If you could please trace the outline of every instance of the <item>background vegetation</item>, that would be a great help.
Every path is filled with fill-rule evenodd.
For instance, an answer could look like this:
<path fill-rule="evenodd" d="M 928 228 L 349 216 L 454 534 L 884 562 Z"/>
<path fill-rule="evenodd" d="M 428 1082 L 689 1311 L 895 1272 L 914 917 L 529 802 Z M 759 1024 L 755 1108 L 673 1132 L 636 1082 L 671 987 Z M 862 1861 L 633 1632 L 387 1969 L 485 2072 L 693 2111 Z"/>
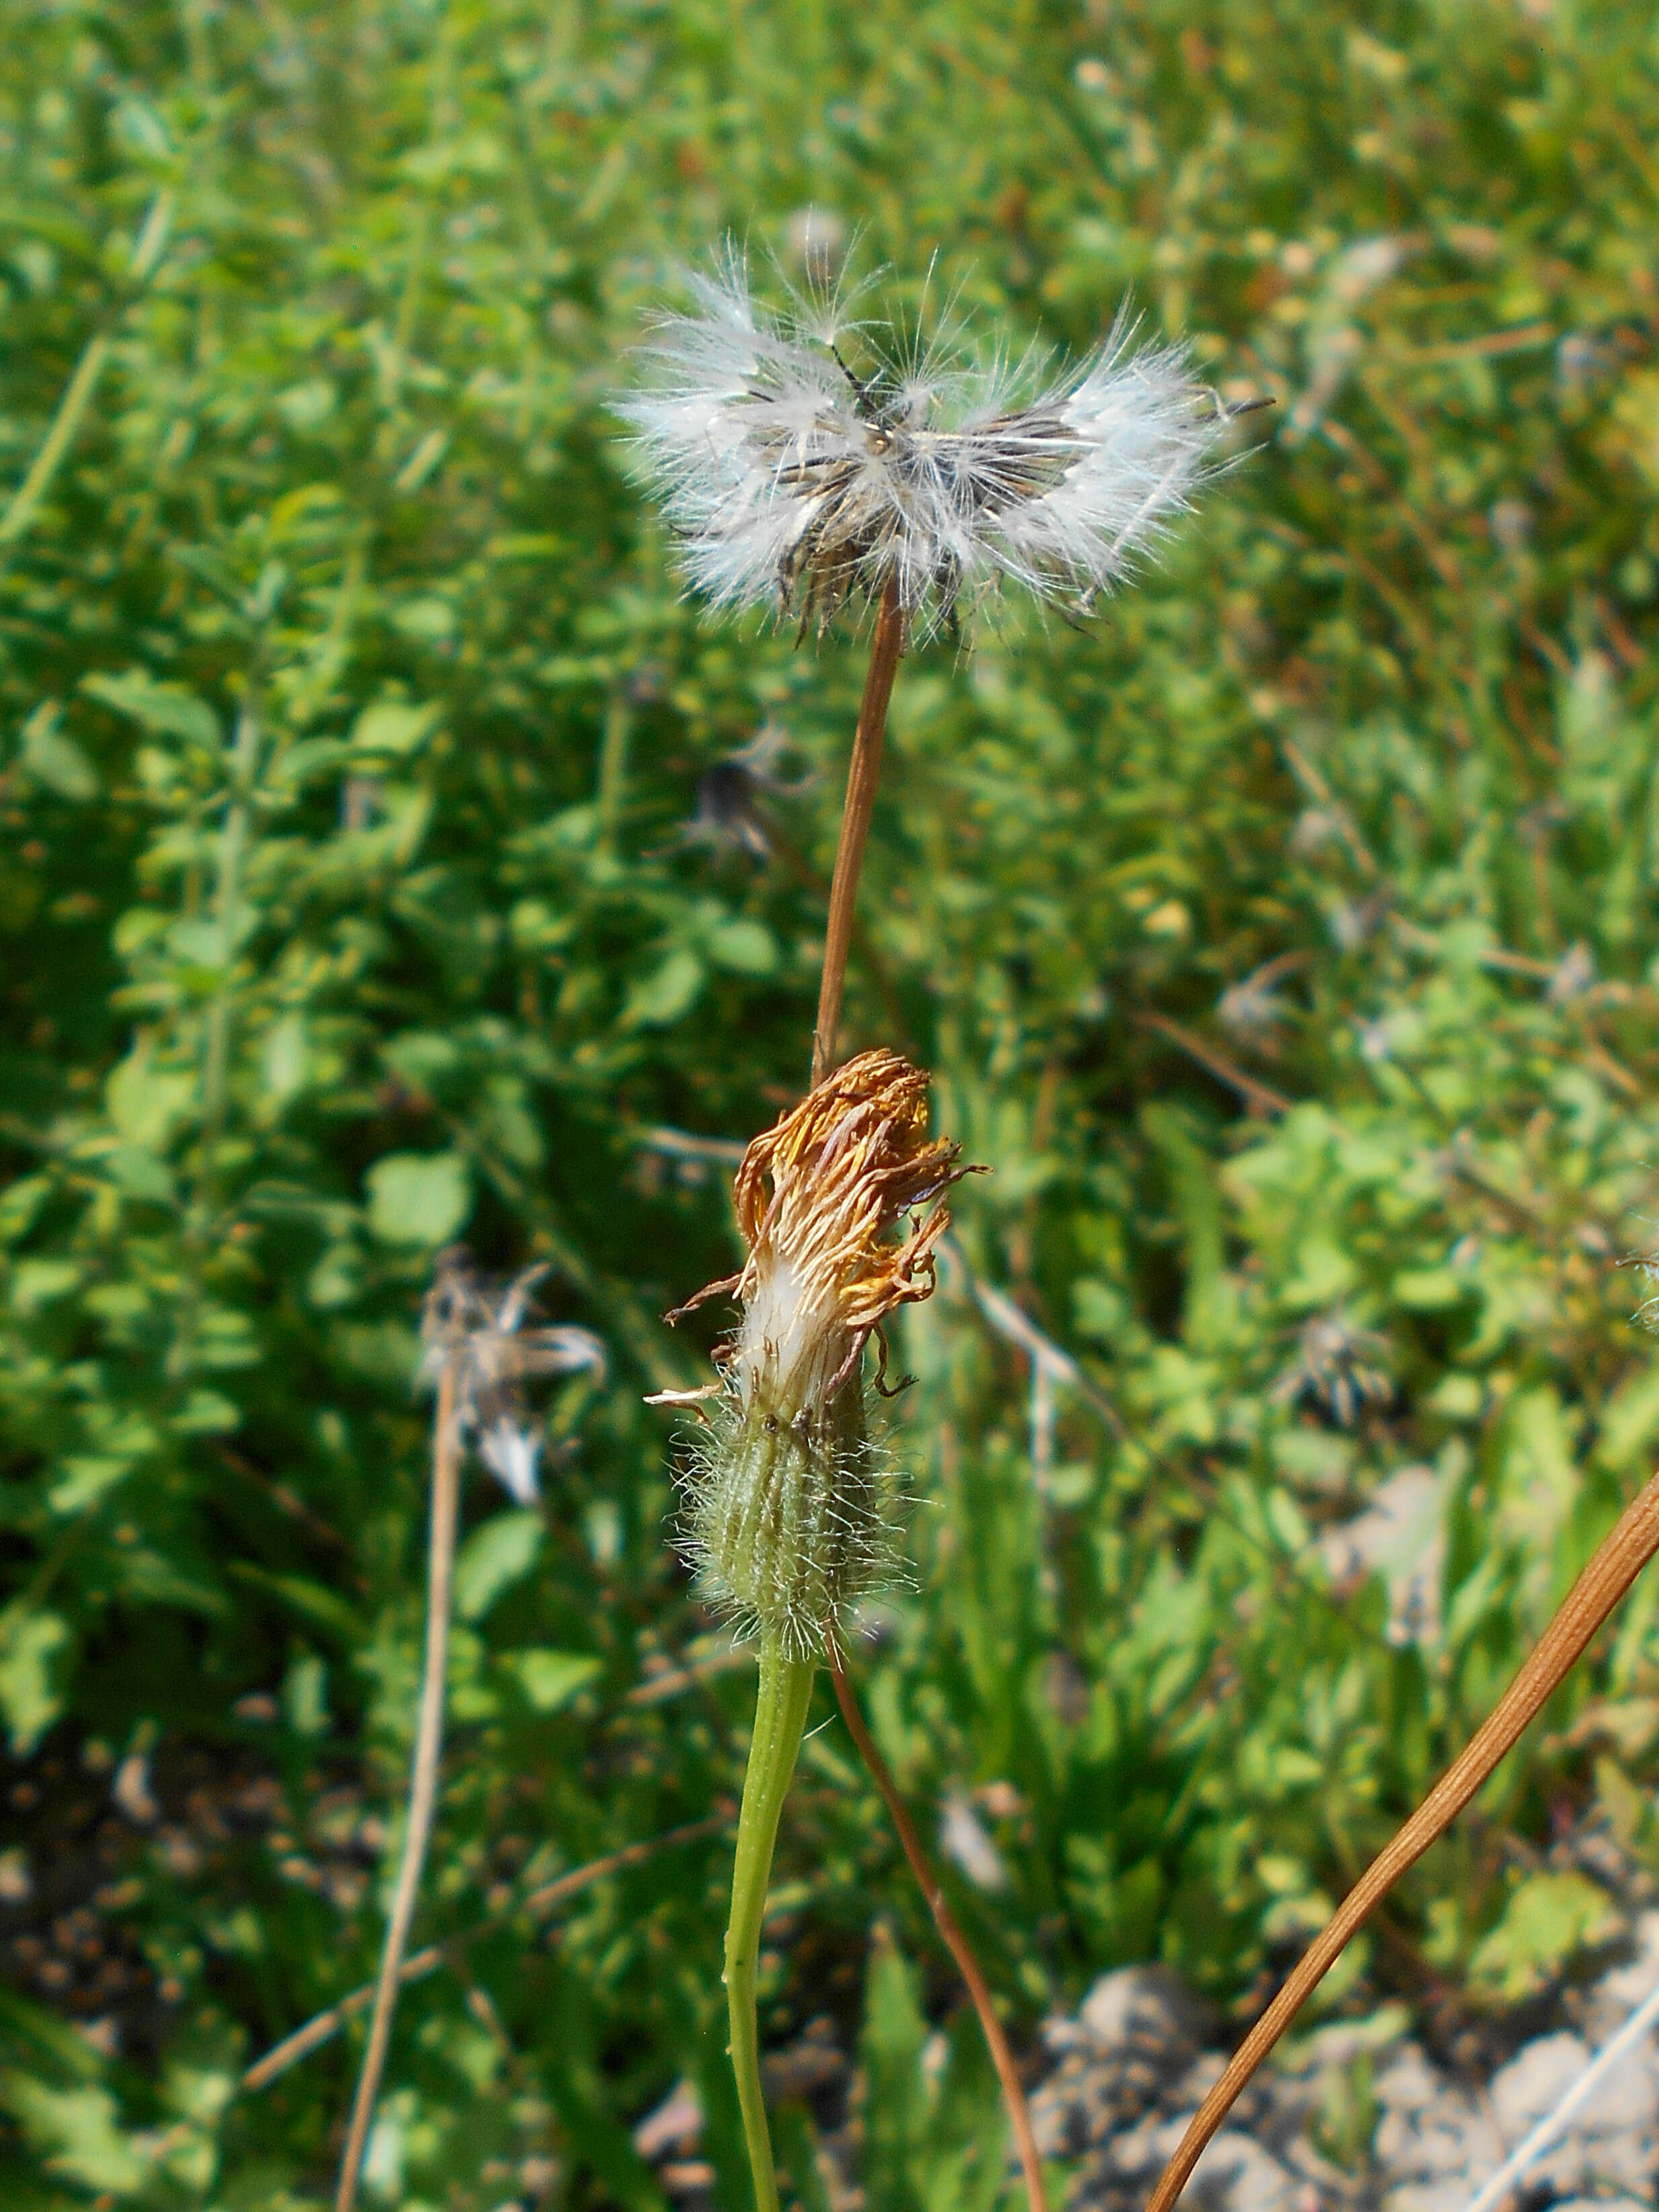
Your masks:
<path fill-rule="evenodd" d="M 958 1260 L 908 1328 L 915 1577 L 861 1665 L 878 1733 L 915 1802 L 955 1842 L 951 1881 L 1024 2039 L 1100 1970 L 1158 1956 L 1243 2017 L 1482 1712 L 1650 1461 L 1659 1385 L 1620 1262 L 1649 1236 L 1659 1155 L 1659 82 L 1651 10 L 1632 0 L 7 0 L 0 42 L 0 2170 L 8 2203 L 298 2208 L 321 2201 L 355 2047 L 338 2039 L 258 2094 L 240 2070 L 372 1972 L 417 1661 L 426 1414 L 411 1396 L 417 1302 L 434 1249 L 464 1233 L 487 1264 L 550 1261 L 549 1316 L 605 1340 L 610 1378 L 555 1397 L 539 1511 L 470 1480 L 445 1799 L 417 1941 L 489 1929 L 410 1993 L 370 2162 L 382 2201 L 660 2207 L 629 2130 L 683 2076 L 701 2086 L 723 2203 L 744 2202 L 723 2064 L 717 1960 L 730 1842 L 707 1833 L 572 1897 L 550 1936 L 516 1901 L 561 1870 L 730 1806 L 752 1695 L 689 1596 L 665 1534 L 671 1427 L 641 1392 L 707 1372 L 657 1316 L 732 1263 L 719 1146 L 741 1140 L 804 1077 L 828 854 L 860 674 L 856 644 L 816 653 L 682 605 L 605 395 L 672 268 L 729 228 L 798 268 L 805 210 L 915 298 L 929 262 L 1020 343 L 1087 344 L 1130 292 L 1225 390 L 1280 404 L 1166 562 L 1085 634 L 1011 619 L 958 662 L 947 647 L 902 670 L 854 983 L 854 1041 L 908 1043 L 938 1073 L 939 1122 L 995 1170 L 961 1195 Z M 1638 1856 L 1658 1850 L 1659 1582 L 1641 1587 L 1548 1723 L 1407 1887 L 1336 1979 L 1327 2008 L 1425 2007 L 1437 2033 L 1503 2016 L 1610 1910 L 1589 1875 L 1540 1868 L 1551 1833 L 1598 1820 Z M 983 2206 L 1002 2179 L 1001 2130 L 925 1918 L 837 1727 L 811 1739 L 781 1854 L 765 2027 L 776 2042 L 827 2014 L 866 2059 L 872 2208 Z M 1389 1480 L 1402 1557 L 1444 1532 L 1419 1580 L 1351 1573 L 1328 1536 Z M 729 769 L 769 722 L 785 737 L 760 842 L 734 820 Z M 1014 1300 L 1078 1364 L 1034 1404 L 1028 1358 L 970 1293 Z M 796 2186 L 816 2203 L 804 2113 L 788 2124 Z"/>

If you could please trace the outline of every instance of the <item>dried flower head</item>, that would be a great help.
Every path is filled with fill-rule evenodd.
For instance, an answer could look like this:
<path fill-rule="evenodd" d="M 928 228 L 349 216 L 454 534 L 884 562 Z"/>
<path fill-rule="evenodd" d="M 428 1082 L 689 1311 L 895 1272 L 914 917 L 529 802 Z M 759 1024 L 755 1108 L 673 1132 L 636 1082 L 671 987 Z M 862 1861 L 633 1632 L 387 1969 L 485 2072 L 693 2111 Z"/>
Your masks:
<path fill-rule="evenodd" d="M 734 1182 L 735 1206 L 748 1256 L 739 1274 L 709 1285 L 690 1304 L 733 1292 L 744 1309 L 738 1333 L 719 1356 L 724 1373 L 688 1481 L 688 1547 L 711 1596 L 793 1658 L 818 1654 L 836 1618 L 892 1566 L 891 1467 L 869 1437 L 860 1367 L 864 1348 L 896 1307 L 927 1297 L 934 1285 L 933 1251 L 950 1219 L 941 1195 L 965 1173 L 956 1144 L 927 1137 L 927 1076 L 894 1053 L 874 1050 L 851 1060 L 749 1146 Z M 876 1383 L 884 1386 L 885 1344 Z"/>
<path fill-rule="evenodd" d="M 772 838 L 763 805 L 768 798 L 793 798 L 808 787 L 805 781 L 791 783 L 776 773 L 776 763 L 790 744 L 788 731 L 779 722 L 769 717 L 747 744 L 710 765 L 698 780 L 696 814 L 679 832 L 679 843 L 738 850 L 755 860 L 765 860 L 772 851 Z"/>
<path fill-rule="evenodd" d="M 521 1386 L 526 1378 L 590 1370 L 603 1376 L 605 1365 L 605 1346 L 589 1331 L 570 1325 L 526 1328 L 532 1288 L 549 1270 L 544 1263 L 525 1271 L 504 1286 L 489 1285 L 477 1274 L 464 1248 L 457 1247 L 441 1254 L 423 1307 L 421 1382 L 435 1387 L 447 1370 L 452 1377 L 455 1421 L 461 1435 L 473 1438 L 480 1457 L 520 1505 L 531 1505 L 538 1497 L 541 1434 L 530 1425 Z"/>
<path fill-rule="evenodd" d="M 949 337 L 924 344 L 851 319 L 838 295 L 775 314 L 752 300 L 743 258 L 730 247 L 712 276 L 690 278 L 700 312 L 663 317 L 646 388 L 620 402 L 662 495 L 692 583 L 718 606 L 763 605 L 821 630 L 848 600 L 878 601 L 891 581 L 907 619 L 929 629 L 1006 582 L 1088 609 L 1160 534 L 1207 471 L 1225 414 L 1194 379 L 1181 348 L 1132 348 L 1123 318 L 1097 351 L 1052 378 L 1040 354 L 978 362 Z"/>
<path fill-rule="evenodd" d="M 1389 1350 L 1386 1339 L 1352 1322 L 1339 1310 L 1310 1316 L 1297 1333 L 1296 1357 L 1276 1380 L 1270 1395 L 1279 1403 L 1312 1402 L 1340 1428 L 1352 1428 L 1364 1414 L 1385 1408 L 1394 1397 L 1394 1385 L 1383 1364 Z"/>

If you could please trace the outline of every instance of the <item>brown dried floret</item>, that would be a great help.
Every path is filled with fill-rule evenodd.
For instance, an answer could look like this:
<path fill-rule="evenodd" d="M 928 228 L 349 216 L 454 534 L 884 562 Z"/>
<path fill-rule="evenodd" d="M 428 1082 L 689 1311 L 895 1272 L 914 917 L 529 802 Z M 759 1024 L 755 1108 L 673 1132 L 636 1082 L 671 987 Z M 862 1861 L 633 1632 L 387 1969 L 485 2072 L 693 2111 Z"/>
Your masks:
<path fill-rule="evenodd" d="M 934 1250 L 950 1220 L 941 1195 L 966 1172 L 957 1144 L 927 1138 L 926 1075 L 895 1053 L 874 1050 L 851 1060 L 748 1147 L 733 1191 L 748 1257 L 738 1274 L 707 1286 L 690 1304 L 727 1292 L 744 1307 L 738 1335 L 719 1355 L 724 1375 L 689 1477 L 688 1547 L 714 1599 L 798 1656 L 818 1650 L 835 1617 L 890 1568 L 896 1551 L 890 1464 L 869 1437 L 858 1370 L 864 1347 L 896 1307 L 927 1297 L 934 1285 Z"/>

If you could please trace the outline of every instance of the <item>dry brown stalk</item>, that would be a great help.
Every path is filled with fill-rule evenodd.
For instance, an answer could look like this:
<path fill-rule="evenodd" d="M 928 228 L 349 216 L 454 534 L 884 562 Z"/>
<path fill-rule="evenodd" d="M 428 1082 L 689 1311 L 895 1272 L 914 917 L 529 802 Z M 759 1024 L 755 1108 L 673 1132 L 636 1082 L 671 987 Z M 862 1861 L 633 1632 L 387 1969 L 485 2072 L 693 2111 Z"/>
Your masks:
<path fill-rule="evenodd" d="M 404 1839 L 374 1993 L 368 2039 L 354 2100 L 335 2198 L 335 2212 L 352 2212 L 401 1983 L 403 1964 L 434 1818 L 441 1742 L 453 1577 L 464 1444 L 458 1419 L 455 1362 L 450 1358 L 441 1365 L 434 1424 L 425 1653 Z"/>
<path fill-rule="evenodd" d="M 1250 1115 L 1264 1119 L 1291 1110 L 1294 1102 L 1242 1070 L 1222 1051 L 1166 1016 L 1145 1011 L 1135 1016 L 1138 1024 L 1162 1035 L 1212 1075 L 1238 1093 Z"/>
<path fill-rule="evenodd" d="M 730 1826 L 732 1809 L 728 1808 L 705 1818 L 632 1844 L 556 1876 L 457 1935 L 407 1956 L 399 1968 L 399 1985 L 406 1986 L 437 1971 L 486 1934 L 523 1914 L 544 1913 L 605 1878 L 644 1863 L 664 1850 L 714 1836 Z M 275 2045 L 245 2071 L 239 2087 L 244 2094 L 263 2089 L 298 2062 L 333 2039 L 348 2021 L 369 2008 L 377 1993 L 378 1983 L 362 1984 L 313 2018 Z"/>
<path fill-rule="evenodd" d="M 836 1045 L 857 890 L 880 772 L 887 714 L 903 641 L 904 621 L 896 577 L 890 580 L 879 605 L 851 760 L 831 888 L 822 978 L 814 1033 L 811 1085 L 815 1089 L 835 1063 Z"/>
<path fill-rule="evenodd" d="M 1017 2144 L 1031 2212 L 1048 2212 L 1048 2200 L 1040 2157 L 1018 2067 L 978 1960 L 950 1907 L 890 1771 L 872 1736 L 860 1710 L 836 1636 L 827 1640 L 828 1661 L 842 1716 L 885 1803 L 908 1864 L 942 1937 L 966 1985 L 1000 2081 Z"/>
<path fill-rule="evenodd" d="M 1588 1564 L 1498 1704 L 1463 1752 L 1371 1865 L 1297 1966 L 1278 1996 L 1255 2026 L 1199 2110 L 1149 2202 L 1147 2212 L 1169 2212 L 1235 2100 L 1359 1928 L 1396 1881 L 1448 1828 L 1548 1700 L 1644 1566 L 1659 1549 L 1659 1475 L 1654 1477 L 1630 1505 Z"/>

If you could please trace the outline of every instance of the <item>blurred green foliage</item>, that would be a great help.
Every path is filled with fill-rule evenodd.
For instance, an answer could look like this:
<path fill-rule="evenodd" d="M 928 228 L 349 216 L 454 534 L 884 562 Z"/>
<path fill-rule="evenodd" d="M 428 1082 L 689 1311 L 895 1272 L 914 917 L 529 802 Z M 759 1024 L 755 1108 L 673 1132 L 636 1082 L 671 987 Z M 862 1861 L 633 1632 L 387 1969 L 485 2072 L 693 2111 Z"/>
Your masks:
<path fill-rule="evenodd" d="M 610 1381 L 554 1398 L 544 1507 L 470 1486 L 444 1800 L 417 1941 L 489 1925 L 410 1992 L 371 2157 L 379 2202 L 661 2208 L 629 2130 L 683 2076 L 700 2086 L 722 2204 L 745 2201 L 726 2083 L 718 1972 L 728 1848 L 717 1836 L 630 1867 L 569 1900 L 552 1936 L 514 1900 L 562 1869 L 728 1806 L 740 1771 L 750 1685 L 719 1656 L 667 1546 L 670 1427 L 641 1392 L 707 1372 L 657 1320 L 734 1248 L 719 1158 L 802 1083 L 840 775 L 861 676 L 856 641 L 819 651 L 709 624 L 682 600 L 605 397 L 677 264 L 727 229 L 797 269 L 808 208 L 915 304 L 932 259 L 1011 342 L 1087 344 L 1132 291 L 1228 394 L 1279 400 L 1156 573 L 1084 635 L 1016 611 L 958 661 L 947 647 L 902 670 L 853 986 L 854 1042 L 908 1044 L 938 1075 L 939 1118 L 994 1173 L 960 1197 L 959 1257 L 904 1350 L 921 1379 L 895 1418 L 918 1502 L 914 1585 L 861 1665 L 877 1727 L 917 1806 L 974 1810 L 1006 1878 L 949 1875 L 1020 2032 L 1100 1970 L 1161 1955 L 1225 2003 L 1281 1966 L 1468 1732 L 1628 1494 L 1659 1435 L 1659 1384 L 1619 1263 L 1650 1235 L 1659 1111 L 1659 92 L 1652 11 L 1630 1 L 9 0 L 0 50 L 0 2173 L 9 2203 L 297 2208 L 322 2201 L 354 2055 L 349 2034 L 255 2094 L 239 2070 L 371 1972 L 396 1838 L 419 1645 L 426 1415 L 411 1396 L 416 1304 L 434 1249 L 459 1233 L 501 1269 L 551 1262 L 542 1300 L 603 1335 Z M 822 2013 L 865 2063 L 872 2210 L 996 2199 L 1002 2127 L 971 2033 L 871 1793 L 837 1731 L 811 1738 L 785 1829 L 767 2033 L 781 2042 Z M 1529 1872 L 1553 1826 L 1601 1811 L 1625 1845 L 1659 1854 L 1650 1810 L 1659 1735 L 1658 1583 L 1334 1978 L 1326 2004 L 1519 2002 L 1575 1946 L 1598 1939 L 1606 1899 L 1588 1877 Z M 1443 1535 L 1412 1611 L 1328 1533 L 1411 1467 Z M 720 833 L 698 787 L 769 720 L 786 731 L 769 851 Z M 969 1295 L 1012 1297 L 1080 1364 L 1037 1405 L 1024 1353 Z M 781 2139 L 811 2204 L 811 2124 L 798 2106 Z"/>

